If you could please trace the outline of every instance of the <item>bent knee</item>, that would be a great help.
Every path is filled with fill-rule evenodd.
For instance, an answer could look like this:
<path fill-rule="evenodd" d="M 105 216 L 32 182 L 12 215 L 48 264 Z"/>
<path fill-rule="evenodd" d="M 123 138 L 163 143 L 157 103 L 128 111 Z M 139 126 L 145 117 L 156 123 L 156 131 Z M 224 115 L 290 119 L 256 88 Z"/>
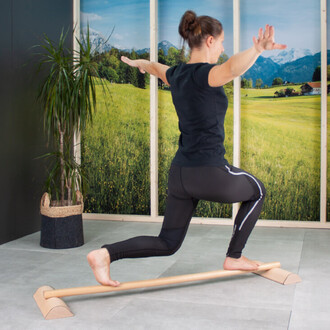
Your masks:
<path fill-rule="evenodd" d="M 169 256 L 174 254 L 178 251 L 182 244 L 181 242 L 177 241 L 170 241 L 163 238 L 162 239 L 166 245 L 166 250 L 164 251 L 166 256 Z"/>
<path fill-rule="evenodd" d="M 176 252 L 178 251 L 181 246 L 185 236 L 186 228 L 167 229 L 163 228 L 162 229 L 158 237 L 162 240 L 163 243 L 165 247 L 166 245 L 166 252 L 164 251 L 167 255 L 172 255 Z"/>

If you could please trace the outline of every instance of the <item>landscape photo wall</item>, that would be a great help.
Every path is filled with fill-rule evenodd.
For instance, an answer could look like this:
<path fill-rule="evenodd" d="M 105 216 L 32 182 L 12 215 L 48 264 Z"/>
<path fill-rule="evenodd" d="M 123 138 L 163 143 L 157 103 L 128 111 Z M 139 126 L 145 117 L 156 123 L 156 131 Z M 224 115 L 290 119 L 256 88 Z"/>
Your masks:
<path fill-rule="evenodd" d="M 233 6 L 232 1 L 218 0 L 220 1 L 202 1 L 194 0 L 188 1 L 160 0 L 158 11 L 158 38 L 161 42 L 161 45 L 168 45 L 164 51 L 159 47 L 159 61 L 164 64 L 172 66 L 182 62 L 186 63 L 189 59 L 189 49 L 188 45 L 184 43 L 178 32 L 178 28 L 182 15 L 189 9 L 194 11 L 198 16 L 202 15 L 206 15 L 214 17 L 222 23 L 225 35 L 224 44 L 225 52 L 219 57 L 218 64 L 224 63 L 233 53 Z M 158 97 L 159 101 L 159 214 L 163 215 L 165 210 L 166 202 L 166 193 L 169 167 L 178 147 L 179 136 L 178 119 L 172 101 L 170 90 L 165 86 L 159 89 Z M 233 81 L 224 86 L 229 102 L 225 123 L 225 136 L 226 157 L 229 162 L 232 162 L 233 152 Z M 231 218 L 232 214 L 232 208 L 231 204 L 223 204 L 204 201 L 200 201 L 195 212 L 195 216 L 202 217 L 227 218 Z"/>
<path fill-rule="evenodd" d="M 129 214 L 150 215 L 150 148 L 149 107 L 150 100 L 149 93 L 149 77 L 140 73 L 138 69 L 129 67 L 120 60 L 123 55 L 135 59 L 140 58 L 149 59 L 149 33 L 150 29 L 149 20 L 149 0 L 113 1 L 81 0 L 81 32 L 85 37 L 88 26 L 90 31 L 90 37 L 94 51 L 94 59 L 99 75 L 108 86 L 109 92 L 104 96 L 100 85 L 96 91 L 98 96 L 97 111 L 94 115 L 93 124 L 88 126 L 82 137 L 82 158 L 86 175 L 87 193 L 85 197 L 85 212 L 113 214 Z"/>
<path fill-rule="evenodd" d="M 282 0 L 262 6 L 260 0 L 241 1 L 241 48 L 245 50 L 252 41 L 251 36 L 256 35 L 259 28 L 269 24 L 274 26 L 276 41 L 287 45 L 287 49 L 280 51 L 264 52 L 249 71 L 243 75 L 241 97 L 242 135 L 241 144 L 241 167 L 261 178 L 267 189 L 267 195 L 260 218 L 264 219 L 318 221 L 320 216 L 320 170 L 321 78 L 320 74 L 321 56 L 320 2 L 303 0 L 299 2 L 299 11 L 296 3 Z"/>
<path fill-rule="evenodd" d="M 321 47 L 320 32 L 320 3 L 301 0 L 298 11 L 296 4 L 280 0 L 273 4 L 258 0 L 241 0 L 241 51 L 252 46 L 252 37 L 257 36 L 259 27 L 264 27 L 267 23 L 275 26 L 277 41 L 288 45 L 287 50 L 266 52 L 260 56 L 254 66 L 243 75 L 241 81 L 241 168 L 253 174 L 265 183 L 267 194 L 261 219 L 318 221 L 320 213 L 320 54 Z M 95 58 L 100 76 L 109 83 L 110 97 L 100 96 L 93 126 L 89 126 L 83 137 L 82 153 L 89 180 L 89 191 L 86 197 L 86 212 L 118 214 L 150 214 L 150 185 L 149 74 L 144 75 L 120 62 L 120 56 L 149 59 L 149 1 L 103 1 L 81 0 L 81 25 L 83 34 L 89 22 L 95 53 Z M 225 31 L 224 52 L 219 59 L 219 65 L 233 55 L 233 1 L 189 1 L 158 0 L 158 54 L 159 62 L 170 66 L 189 61 L 189 48 L 182 41 L 178 33 L 180 18 L 187 9 L 192 9 L 199 15 L 209 15 L 221 20 Z M 169 88 L 159 80 L 159 214 L 163 215 L 165 207 L 168 169 L 177 149 L 179 136 L 178 123 Z M 224 86 L 229 102 L 225 124 L 227 160 L 232 164 L 233 140 L 233 83 Z M 231 205 L 206 202 L 200 202 L 195 215 L 202 217 L 231 218 Z"/>

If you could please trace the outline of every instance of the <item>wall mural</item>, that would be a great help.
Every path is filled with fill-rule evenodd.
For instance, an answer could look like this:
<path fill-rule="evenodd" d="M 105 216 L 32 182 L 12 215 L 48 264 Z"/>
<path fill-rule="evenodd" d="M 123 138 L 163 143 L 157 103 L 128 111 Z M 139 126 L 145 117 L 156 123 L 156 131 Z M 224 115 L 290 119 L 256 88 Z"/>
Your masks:
<path fill-rule="evenodd" d="M 224 63 L 233 53 L 233 6 L 231 1 L 202 1 L 194 0 L 187 2 L 188 1 L 159 0 L 158 19 L 159 33 L 158 38 L 159 42 L 159 61 L 170 66 L 177 64 L 180 61 L 187 62 L 189 59 L 189 50 L 187 45 L 182 45 L 181 37 L 178 32 L 178 28 L 181 17 L 188 8 L 195 11 L 197 15 L 208 15 L 216 18 L 222 23 L 225 35 L 224 45 L 225 51 L 220 57 L 218 63 Z M 177 116 L 172 101 L 171 94 L 168 88 L 164 87 L 159 90 L 158 99 L 159 97 L 159 213 L 163 215 L 165 210 L 167 181 L 169 168 L 178 146 L 179 133 Z M 233 83 L 231 82 L 224 86 L 229 103 L 225 121 L 225 132 L 226 136 L 225 140 L 226 156 L 227 160 L 232 164 L 233 146 Z M 202 217 L 231 218 L 232 214 L 232 208 L 231 204 L 224 204 L 202 201 L 200 201 L 196 210 L 195 216 Z"/>
<path fill-rule="evenodd" d="M 275 26 L 277 41 L 287 44 L 287 50 L 263 53 L 254 66 L 245 74 L 242 80 L 241 108 L 242 112 L 242 135 L 241 158 L 242 167 L 253 173 L 257 173 L 264 182 L 268 192 L 260 218 L 268 219 L 318 221 L 320 214 L 320 135 L 321 93 L 320 75 L 321 55 L 320 1 L 299 1 L 299 10 L 296 3 L 282 0 L 262 6 L 259 0 L 241 1 L 241 48 L 245 49 L 248 45 L 252 34 L 267 23 Z"/>
<path fill-rule="evenodd" d="M 282 0 L 265 5 L 262 0 L 241 0 L 241 50 L 252 47 L 252 36 L 257 35 L 258 29 L 268 23 L 276 27 L 276 41 L 289 45 L 286 50 L 263 53 L 252 68 L 242 76 L 241 91 L 242 125 L 241 168 L 253 173 L 263 181 L 268 192 L 260 218 L 266 219 L 319 221 L 320 181 L 320 21 L 320 3 L 305 0 L 299 1 L 299 11 L 296 4 Z M 109 83 L 111 95 L 107 100 L 101 99 L 93 126 L 88 128 L 83 138 L 82 154 L 88 165 L 86 169 L 89 179 L 89 192 L 86 198 L 86 212 L 118 214 L 150 214 L 149 145 L 149 77 L 127 66 L 120 61 L 120 56 L 149 59 L 149 1 L 103 1 L 81 0 L 81 29 L 84 34 L 88 21 L 92 34 L 93 45 L 96 49 L 95 58 L 99 73 Z M 225 52 L 219 59 L 220 64 L 233 54 L 233 9 L 231 1 L 190 1 L 158 0 L 158 49 L 159 61 L 170 66 L 189 59 L 189 50 L 182 44 L 177 30 L 180 19 L 185 10 L 192 9 L 199 15 L 210 15 L 222 21 L 225 33 Z M 169 89 L 159 82 L 159 213 L 164 214 L 168 169 L 177 147 L 179 134 L 177 117 L 173 106 Z M 233 86 L 231 82 L 224 87 L 230 102 L 225 124 L 227 159 L 232 163 L 233 111 Z M 201 201 L 195 216 L 231 218 L 231 206 Z"/>
<path fill-rule="evenodd" d="M 93 126 L 88 127 L 83 137 L 82 150 L 82 156 L 85 162 L 89 188 L 85 204 L 85 212 L 116 214 L 139 214 L 146 215 L 150 214 L 150 178 L 149 160 L 150 156 L 149 101 L 149 80 L 147 75 L 140 74 L 138 70 L 130 67 L 119 60 L 122 55 L 132 58 L 142 58 L 149 59 L 149 0 L 119 1 L 101 1 L 81 0 L 81 30 L 85 35 L 88 23 L 90 28 L 92 44 L 95 49 L 95 60 L 100 76 L 109 82 L 110 95 L 105 101 L 102 95 L 98 104 L 98 111 L 95 115 Z"/>

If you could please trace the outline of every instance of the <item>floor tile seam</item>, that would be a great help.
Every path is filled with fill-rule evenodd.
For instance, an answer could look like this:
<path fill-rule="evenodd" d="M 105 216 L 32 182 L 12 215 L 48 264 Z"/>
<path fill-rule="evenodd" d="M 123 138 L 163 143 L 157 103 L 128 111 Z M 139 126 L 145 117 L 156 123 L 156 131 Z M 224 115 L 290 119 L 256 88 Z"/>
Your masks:
<path fill-rule="evenodd" d="M 110 318 L 111 319 L 113 318 L 125 308 L 134 300 L 134 297 L 132 297 L 129 299 L 116 311 L 114 313 Z"/>
<path fill-rule="evenodd" d="M 297 290 L 298 285 L 295 285 L 294 291 L 292 296 L 291 309 L 289 321 L 287 330 L 288 329 L 289 330 L 290 328 L 292 316 L 293 312 L 294 314 L 295 306 L 295 302 Z M 298 265 L 297 274 L 301 273 L 300 272 L 302 259 L 302 255 L 304 247 L 304 244 L 306 236 L 307 231 L 305 229 L 301 248 L 299 257 L 299 261 Z"/>
<path fill-rule="evenodd" d="M 166 272 L 178 262 L 178 259 L 174 259 L 176 260 L 172 260 L 172 262 L 167 266 L 165 270 L 160 273 L 157 278 L 161 278 L 165 276 L 163 275 L 167 273 Z"/>
<path fill-rule="evenodd" d="M 167 298 L 149 297 L 143 297 L 142 295 L 136 298 L 137 299 L 146 300 L 151 301 L 149 300 L 154 300 L 166 302 L 171 303 L 175 302 L 184 303 L 189 303 L 197 305 L 216 306 L 222 306 L 224 305 L 219 305 L 219 303 L 215 303 L 209 302 L 205 303 L 200 301 L 196 302 L 189 300 L 179 300 L 181 301 L 175 300 L 178 298 L 169 299 L 171 298 L 165 299 Z M 290 316 L 292 311 L 291 306 L 291 305 L 286 306 L 289 308 L 283 308 L 283 305 L 284 304 L 278 305 L 282 307 L 282 308 L 276 308 L 275 306 L 271 307 L 259 307 L 253 306 L 255 307 L 250 307 L 245 305 L 241 305 L 235 304 L 236 305 L 227 304 L 226 307 L 233 308 L 254 309 L 267 310 L 286 311 L 286 312 L 290 311 Z M 141 293 L 146 292 L 147 289 L 145 289 L 141 291 Z"/>
<path fill-rule="evenodd" d="M 287 330 L 291 329 L 290 328 L 291 321 L 292 315 L 292 311 L 291 309 L 290 314 L 287 326 Z"/>

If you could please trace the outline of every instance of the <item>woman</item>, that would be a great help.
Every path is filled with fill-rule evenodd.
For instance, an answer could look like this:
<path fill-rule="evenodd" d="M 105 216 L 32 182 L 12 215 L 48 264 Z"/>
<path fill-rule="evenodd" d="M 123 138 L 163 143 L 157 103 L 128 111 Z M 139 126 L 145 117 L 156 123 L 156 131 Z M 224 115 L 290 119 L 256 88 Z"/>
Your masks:
<path fill-rule="evenodd" d="M 208 16 L 198 16 L 192 11 L 188 11 L 182 16 L 178 31 L 183 39 L 188 42 L 191 52 L 188 64 L 180 64 L 170 68 L 165 65 L 144 60 L 132 60 L 122 56 L 122 61 L 133 67 L 137 67 L 143 73 L 147 72 L 163 80 L 171 89 L 172 97 L 179 120 L 180 136 L 178 150 L 173 160 L 169 174 L 167 203 L 162 228 L 158 237 L 141 236 L 105 246 L 89 253 L 87 258 L 97 281 L 104 285 L 118 286 L 120 282 L 110 279 L 110 263 L 119 259 L 170 255 L 176 252 L 182 244 L 192 216 L 199 200 L 203 200 L 227 203 L 243 202 L 235 219 L 233 233 L 223 266 L 227 270 L 256 270 L 259 264 L 242 256 L 242 251 L 257 220 L 265 197 L 265 189 L 262 183 L 252 175 L 229 164 L 224 157 L 225 153 L 224 143 L 224 120 L 228 102 L 222 86 L 244 73 L 252 66 L 263 51 L 286 48 L 286 46 L 274 43 L 274 27 L 266 25 L 265 32 L 260 28 L 258 39 L 253 36 L 253 46 L 249 49 L 233 56 L 224 64 L 216 65 L 219 57 L 223 50 L 224 33 L 221 23 L 217 20 Z"/>

